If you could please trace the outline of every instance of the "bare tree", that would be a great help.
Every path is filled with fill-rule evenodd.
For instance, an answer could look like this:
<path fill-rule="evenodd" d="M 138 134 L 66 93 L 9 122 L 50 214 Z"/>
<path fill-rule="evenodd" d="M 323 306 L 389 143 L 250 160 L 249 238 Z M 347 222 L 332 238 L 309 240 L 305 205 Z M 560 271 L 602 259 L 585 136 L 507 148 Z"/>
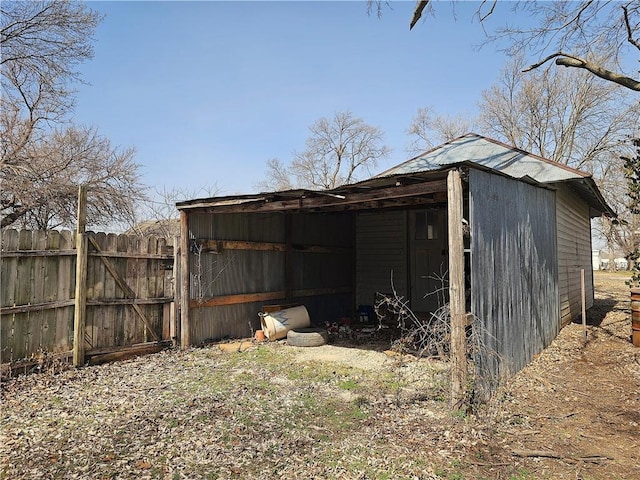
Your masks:
<path fill-rule="evenodd" d="M 480 107 L 480 122 L 483 131 L 510 144 L 546 158 L 592 173 L 607 201 L 621 216 L 621 221 L 612 222 L 605 220 L 599 228 L 612 245 L 620 248 L 629 253 L 632 226 L 626 193 L 626 183 L 621 157 L 628 154 L 631 146 L 628 139 L 637 133 L 640 122 L 640 104 L 625 90 L 617 88 L 614 84 L 600 82 L 593 76 L 580 72 L 578 78 L 564 70 L 541 70 L 527 74 L 521 73 L 522 60 L 515 60 L 505 67 L 498 82 L 491 88 L 483 92 Z"/>
<path fill-rule="evenodd" d="M 276 158 L 268 159 L 266 163 L 267 169 L 265 179 L 256 183 L 255 188 L 265 191 L 282 191 L 289 190 L 294 188 L 292 178 L 287 166 L 280 160 Z"/>
<path fill-rule="evenodd" d="M 363 119 L 355 117 L 350 111 L 336 113 L 332 118 L 320 118 L 310 128 L 311 135 L 306 142 L 306 149 L 301 152 L 294 152 L 294 158 L 288 166 L 276 159 L 268 160 L 267 165 L 267 180 L 260 186 L 294 187 L 328 189 L 357 181 L 359 172 L 363 170 L 368 172 L 377 165 L 377 161 L 388 156 L 390 149 L 383 144 L 383 134 L 380 128 L 366 124 Z"/>
<path fill-rule="evenodd" d="M 131 149 L 120 149 L 112 146 L 109 140 L 101 136 L 93 129 L 87 128 L 68 127 L 63 130 L 57 130 L 25 145 L 19 173 L 7 168 L 0 170 L 0 180 L 2 187 L 0 194 L 0 227 L 49 228 L 73 225 L 76 217 L 77 189 L 78 184 L 86 184 L 88 192 L 87 216 L 91 219 L 91 224 L 98 225 L 116 222 L 128 222 L 132 218 L 135 203 L 145 197 L 139 183 L 138 166 L 133 159 L 135 151 Z"/>
<path fill-rule="evenodd" d="M 478 4 L 475 16 L 485 28 L 485 20 L 493 14 L 496 8 L 510 8 L 513 13 L 509 25 L 488 33 L 488 41 L 507 40 L 510 45 L 508 52 L 512 55 L 527 55 L 537 60 L 524 71 L 534 70 L 552 60 L 558 65 L 584 70 L 597 77 L 618 84 L 635 91 L 640 91 L 640 84 L 635 67 L 625 61 L 624 56 L 630 52 L 640 53 L 640 4 L 637 0 L 564 2 L 534 1 L 502 2 L 495 0 L 484 0 Z M 420 0 L 415 5 L 409 25 L 411 30 L 426 12 L 433 13 L 433 3 L 428 0 Z M 368 12 L 375 10 L 381 15 L 385 3 L 380 0 L 368 0 Z M 531 17 L 537 21 L 536 26 L 518 26 L 519 19 L 525 19 L 529 24 Z"/>
<path fill-rule="evenodd" d="M 94 129 L 72 125 L 70 118 L 74 101 L 73 83 L 80 80 L 76 67 L 93 56 L 92 35 L 102 17 L 79 2 L 45 0 L 30 2 L 4 2 L 0 5 L 1 21 L 0 37 L 2 52 L 0 67 L 2 94 L 0 101 L 0 133 L 2 139 L 0 165 L 0 227 L 50 228 L 71 225 L 74 220 L 78 184 L 88 184 L 88 216 L 90 224 L 99 225 L 127 222 L 132 218 L 134 204 L 145 196 L 139 181 L 138 166 L 134 161 L 134 148 L 116 148 Z"/>
<path fill-rule="evenodd" d="M 179 215 L 176 207 L 176 203 L 196 198 L 213 197 L 219 194 L 220 190 L 217 185 L 213 184 L 194 189 L 175 188 L 154 188 L 154 194 L 142 202 L 136 210 L 135 221 L 127 232 L 142 236 L 156 236 L 168 238 L 180 235 Z"/>
<path fill-rule="evenodd" d="M 23 150 L 32 139 L 41 135 L 54 123 L 62 121 L 73 106 L 73 91 L 69 86 L 80 78 L 75 69 L 77 65 L 93 57 L 92 35 L 100 20 L 100 16 L 86 8 L 82 3 L 63 1 L 36 1 L 30 2 L 3 2 L 0 7 L 1 28 L 0 35 L 2 54 L 0 65 L 2 92 L 2 126 L 3 142 L 0 166 L 21 166 L 24 154 Z"/>
<path fill-rule="evenodd" d="M 410 143 L 407 147 L 407 152 L 412 155 L 416 155 L 434 147 L 442 143 L 447 142 L 464 134 L 475 130 L 474 125 L 474 121 L 462 115 L 449 116 L 436 113 L 431 107 L 419 108 L 407 132 L 410 137 Z"/>
<path fill-rule="evenodd" d="M 482 128 L 491 135 L 505 140 L 512 145 L 572 167 L 588 171 L 599 177 L 605 174 L 612 160 L 612 156 L 619 157 L 621 149 L 628 149 L 628 138 L 635 133 L 640 117 L 640 105 L 624 91 L 606 83 L 599 82 L 592 76 L 582 73 L 578 78 L 562 70 L 542 70 L 526 75 L 521 74 L 522 60 L 514 60 L 505 67 L 497 83 L 483 93 L 480 105 L 480 120 Z"/>

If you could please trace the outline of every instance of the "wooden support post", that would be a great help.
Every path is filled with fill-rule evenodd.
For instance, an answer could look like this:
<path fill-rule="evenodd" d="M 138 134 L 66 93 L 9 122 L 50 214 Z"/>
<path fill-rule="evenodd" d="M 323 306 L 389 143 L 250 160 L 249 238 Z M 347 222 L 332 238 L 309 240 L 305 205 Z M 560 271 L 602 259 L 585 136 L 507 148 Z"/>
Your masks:
<path fill-rule="evenodd" d="M 180 289 L 180 345 L 181 349 L 185 349 L 189 348 L 191 342 L 190 337 L 190 313 L 189 309 L 190 291 L 189 251 L 189 240 L 188 217 L 187 212 L 180 210 L 180 277 L 179 282 L 175 289 Z"/>
<path fill-rule="evenodd" d="M 288 212 L 285 216 L 285 302 L 290 304 L 293 300 L 292 290 L 293 274 L 292 249 L 292 215 Z"/>
<path fill-rule="evenodd" d="M 586 301 L 585 278 L 585 270 L 581 268 L 581 286 L 582 318 L 583 334 L 585 341 L 587 338 L 586 315 Z"/>
<path fill-rule="evenodd" d="M 465 397 L 466 378 L 467 374 L 466 357 L 466 313 L 464 279 L 464 246 L 462 229 L 463 205 L 462 183 L 459 170 L 451 170 L 448 174 L 447 182 L 448 200 L 448 242 L 449 264 L 449 288 L 451 323 L 451 400 L 453 409 L 462 407 Z"/>
<path fill-rule="evenodd" d="M 86 304 L 87 259 L 88 241 L 85 233 L 86 227 L 86 210 L 87 194 L 85 185 L 80 185 L 78 191 L 78 203 L 76 239 L 76 274 L 75 297 L 74 324 L 73 363 L 76 367 L 84 365 L 85 359 L 85 348 Z"/>

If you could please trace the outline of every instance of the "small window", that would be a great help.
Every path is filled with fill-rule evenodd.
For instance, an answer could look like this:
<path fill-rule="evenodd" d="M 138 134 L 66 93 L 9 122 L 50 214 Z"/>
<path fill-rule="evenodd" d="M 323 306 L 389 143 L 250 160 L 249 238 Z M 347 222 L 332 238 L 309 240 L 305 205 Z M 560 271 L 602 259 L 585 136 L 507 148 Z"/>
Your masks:
<path fill-rule="evenodd" d="M 438 210 L 426 210 L 428 211 L 415 212 L 415 240 L 433 240 L 439 238 L 438 219 Z"/>

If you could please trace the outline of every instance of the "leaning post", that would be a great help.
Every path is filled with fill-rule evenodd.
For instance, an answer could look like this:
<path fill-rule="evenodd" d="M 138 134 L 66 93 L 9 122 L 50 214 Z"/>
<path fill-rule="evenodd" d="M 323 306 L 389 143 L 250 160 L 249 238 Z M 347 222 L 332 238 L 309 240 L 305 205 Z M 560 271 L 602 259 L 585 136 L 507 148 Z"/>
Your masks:
<path fill-rule="evenodd" d="M 453 409 L 463 407 L 465 399 L 465 388 L 467 379 L 466 350 L 466 315 L 464 273 L 464 244 L 462 228 L 463 212 L 463 204 L 462 183 L 459 169 L 449 171 L 447 179 L 448 211 L 448 242 L 449 264 L 449 286 L 451 333 L 450 339 L 451 377 L 451 405 Z"/>
<path fill-rule="evenodd" d="M 80 185 L 78 189 L 78 202 L 76 240 L 76 280 L 75 291 L 74 324 L 73 361 L 74 366 L 78 367 L 83 365 L 85 361 L 85 344 L 84 340 L 86 324 L 86 294 L 87 266 L 87 250 L 88 246 L 86 234 L 86 210 L 87 196 L 86 185 Z"/>

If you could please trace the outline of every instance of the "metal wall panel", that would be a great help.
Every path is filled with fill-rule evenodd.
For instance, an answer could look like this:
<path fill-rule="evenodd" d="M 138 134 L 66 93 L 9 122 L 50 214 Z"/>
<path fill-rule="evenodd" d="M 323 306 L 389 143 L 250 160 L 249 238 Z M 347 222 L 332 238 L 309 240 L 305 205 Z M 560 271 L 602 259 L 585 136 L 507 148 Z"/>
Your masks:
<path fill-rule="evenodd" d="M 567 185 L 558 184 L 557 199 L 557 213 L 559 281 L 561 315 L 563 324 L 569 323 L 575 318 L 581 316 L 581 269 L 585 270 L 585 281 L 586 303 L 587 308 L 592 306 L 594 297 L 592 263 L 591 229 L 588 205 L 583 202 Z"/>
<path fill-rule="evenodd" d="M 477 367 L 495 379 L 517 372 L 554 339 L 560 328 L 558 284 L 555 193 L 549 190 L 478 170 L 469 169 L 471 223 L 471 298 L 472 312 L 485 330 L 482 334 L 487 350 L 496 354 L 485 354 L 476 360 Z"/>
<path fill-rule="evenodd" d="M 372 305 L 376 292 L 391 293 L 391 277 L 393 271 L 393 284 L 398 295 L 408 299 L 407 211 L 375 211 L 357 214 L 356 226 L 356 304 Z"/>
<path fill-rule="evenodd" d="M 353 288 L 353 214 L 304 213 L 291 215 L 291 290 Z M 259 250 L 246 250 L 198 251 L 195 241 L 189 254 L 190 272 L 190 299 L 203 302 L 219 296 L 259 293 L 284 292 L 287 287 L 287 254 L 283 251 Z M 213 214 L 191 213 L 189 217 L 189 230 L 192 240 L 230 240 L 286 244 L 287 221 L 285 214 Z M 191 308 L 191 339 L 194 344 L 229 337 L 245 337 L 260 326 L 257 313 L 263 308 L 262 301 L 229 305 Z M 326 321 L 335 321 L 353 306 L 353 294 L 335 293 L 291 299 L 306 306 L 313 321 L 321 326 Z M 285 298 L 264 302 L 271 304 L 285 304 Z M 305 248 L 310 246 L 327 247 L 319 251 Z"/>

